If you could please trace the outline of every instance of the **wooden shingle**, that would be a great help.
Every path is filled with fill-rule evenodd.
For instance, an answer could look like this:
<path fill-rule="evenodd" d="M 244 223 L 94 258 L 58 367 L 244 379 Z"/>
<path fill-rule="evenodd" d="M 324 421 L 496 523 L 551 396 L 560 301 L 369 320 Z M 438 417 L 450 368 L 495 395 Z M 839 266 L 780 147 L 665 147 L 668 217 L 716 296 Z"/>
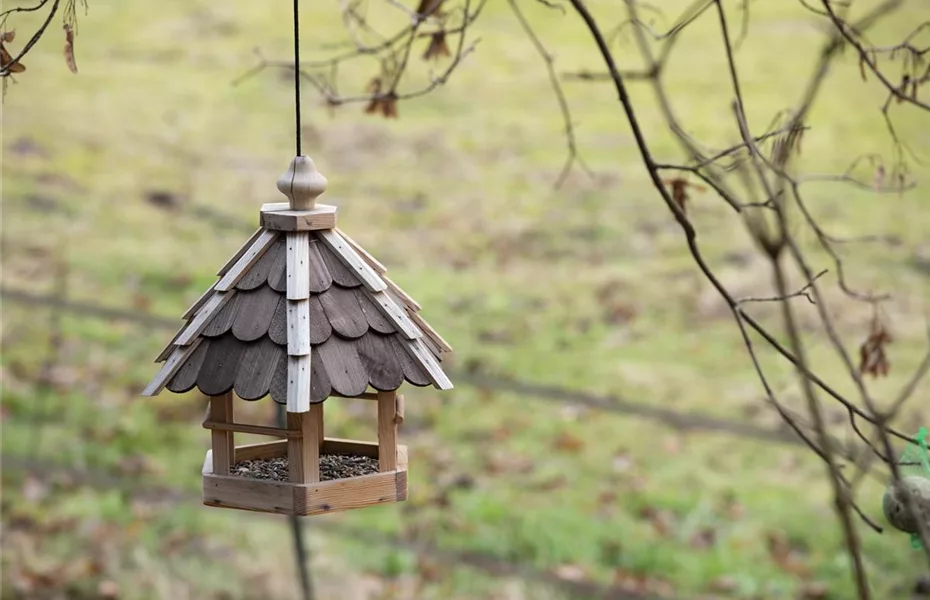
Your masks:
<path fill-rule="evenodd" d="M 364 392 L 369 384 L 369 377 L 356 349 L 356 344 L 337 336 L 331 336 L 327 341 L 317 347 L 314 354 L 319 356 L 334 390 L 344 396 L 356 396 Z"/>
<path fill-rule="evenodd" d="M 401 362 L 398 358 L 389 337 L 372 331 L 370 331 L 359 339 L 356 347 L 360 359 L 368 374 L 369 385 L 374 388 L 381 391 L 387 391 L 396 390 L 404 380 L 404 370 Z"/>
<path fill-rule="evenodd" d="M 236 284 L 236 288 L 242 290 L 251 290 L 267 283 L 273 267 L 277 266 L 280 254 L 285 248 L 285 238 L 282 236 L 273 242 L 266 252 L 259 259 Z"/>
<path fill-rule="evenodd" d="M 267 335 L 248 345 L 240 360 L 234 383 L 235 393 L 244 400 L 257 400 L 269 393 L 278 362 L 286 362 L 286 354 L 281 346 L 274 343 Z"/>
<path fill-rule="evenodd" d="M 210 340 L 203 340 L 194 351 L 176 372 L 171 380 L 166 386 L 171 391 L 177 393 L 183 393 L 188 391 L 195 386 L 198 374 L 210 343 Z"/>
<path fill-rule="evenodd" d="M 323 258 L 319 249 L 319 242 L 315 239 L 310 239 L 308 256 L 309 272 L 309 288 L 312 293 L 318 294 L 327 291 L 333 283 L 333 278 Z"/>
<path fill-rule="evenodd" d="M 337 286 L 333 287 L 318 296 L 325 314 L 333 330 L 342 337 L 355 339 L 360 337 L 368 331 L 368 321 L 358 301 L 354 290 Z"/>
<path fill-rule="evenodd" d="M 262 286 L 252 291 L 240 292 L 239 306 L 236 317 L 231 329 L 236 338 L 246 342 L 256 340 L 267 334 L 273 316 L 279 303 L 283 301 L 281 295 L 266 285 Z"/>
<path fill-rule="evenodd" d="M 212 340 L 199 370 L 196 383 L 201 392 L 209 396 L 221 395 L 231 390 L 235 381 L 240 360 L 247 346 L 230 333 L 228 333 Z"/>

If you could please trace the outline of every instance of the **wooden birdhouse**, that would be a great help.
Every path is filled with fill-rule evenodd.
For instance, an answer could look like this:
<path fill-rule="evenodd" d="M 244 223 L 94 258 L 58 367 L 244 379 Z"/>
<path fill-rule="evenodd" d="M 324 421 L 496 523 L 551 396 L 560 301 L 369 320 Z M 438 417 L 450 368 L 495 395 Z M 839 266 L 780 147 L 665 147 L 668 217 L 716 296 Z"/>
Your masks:
<path fill-rule="evenodd" d="M 265 204 L 260 211 L 260 228 L 218 272 L 218 280 L 182 315 L 185 323 L 156 360 L 164 365 L 142 394 L 153 397 L 165 388 L 178 394 L 197 388 L 211 400 L 203 426 L 211 432 L 211 447 L 203 466 L 203 503 L 210 506 L 299 515 L 319 514 L 406 499 L 407 450 L 398 443 L 397 431 L 404 414 L 403 396 L 396 393 L 403 383 L 451 390 L 452 385 L 439 364 L 451 348 L 419 315 L 420 306 L 385 275 L 385 267 L 336 227 L 337 207 L 315 203 L 327 183 L 309 158 L 298 155 L 278 181 L 278 189 L 288 197 L 288 203 Z M 329 397 L 356 398 L 377 403 L 378 427 L 377 443 L 324 437 L 324 401 Z M 267 396 L 287 408 L 286 428 L 244 424 L 235 420 L 236 397 L 251 402 Z M 259 434 L 281 439 L 265 443 L 236 446 L 235 433 Z M 268 466 L 262 478 L 255 477 L 255 464 Z"/>

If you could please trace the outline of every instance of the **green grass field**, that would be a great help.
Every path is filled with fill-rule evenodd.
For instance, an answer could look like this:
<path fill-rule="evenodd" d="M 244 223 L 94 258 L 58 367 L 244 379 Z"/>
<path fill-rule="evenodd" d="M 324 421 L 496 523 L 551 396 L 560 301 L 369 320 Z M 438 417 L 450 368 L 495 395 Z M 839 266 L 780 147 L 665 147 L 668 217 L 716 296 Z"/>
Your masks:
<path fill-rule="evenodd" d="M 330 182 L 325 198 L 340 206 L 340 226 L 388 267 L 390 276 L 424 306 L 423 315 L 455 348 L 454 369 L 479 368 L 501 375 L 772 427 L 777 426 L 728 311 L 693 266 L 679 230 L 649 182 L 610 85 L 565 81 L 582 155 L 596 175 L 575 171 L 560 191 L 552 187 L 566 157 L 561 118 L 541 61 L 504 3 L 492 2 L 469 35 L 481 41 L 446 86 L 418 100 L 400 103 L 396 122 L 369 117 L 355 104 L 330 113 L 308 87 L 304 97 L 304 148 Z M 437 560 L 413 547 L 484 553 L 569 580 L 581 579 L 683 598 L 851 598 L 849 567 L 819 461 L 799 447 L 701 432 L 683 434 L 655 422 L 463 385 L 448 393 L 410 389 L 403 440 L 411 447 L 410 498 L 406 503 L 307 520 L 320 598 L 558 598 L 565 590 Z M 294 153 L 291 80 L 271 69 L 235 86 L 230 83 L 255 64 L 255 46 L 271 59 L 290 57 L 290 3 L 91 2 L 75 42 L 79 76 L 65 68 L 57 24 L 26 59 L 2 106 L 3 160 L 2 285 L 9 289 L 56 294 L 56 273 L 65 267 L 68 299 L 177 319 L 249 234 L 240 227 L 217 227 L 204 210 L 256 223 L 260 204 L 282 199 L 273 185 Z M 48 390 L 34 385 L 47 350 L 54 309 L 4 300 L 2 318 L 3 598 L 291 598 L 297 590 L 286 520 L 200 506 L 200 467 L 209 438 L 199 424 L 205 400 L 195 394 L 142 399 L 137 395 L 156 370 L 153 361 L 172 331 L 61 312 L 61 357 Z M 876 395 L 890 400 L 924 356 L 930 278 L 916 266 L 928 250 L 930 169 L 912 161 L 915 190 L 882 196 L 838 183 L 805 184 L 808 202 L 824 226 L 836 236 L 889 235 L 894 243 L 843 246 L 852 285 L 895 293 L 887 308 L 894 335 L 891 375 L 872 384 Z M 758 131 L 799 98 L 824 37 L 797 2 L 752 2 L 749 36 L 737 55 L 750 124 Z M 878 108 L 886 97 L 849 54 L 838 62 L 808 123 L 800 170 L 810 174 L 842 171 L 858 154 L 892 152 Z M 725 61 L 713 17 L 686 30 L 669 66 L 668 87 L 677 113 L 698 139 L 719 148 L 736 142 Z M 729 208 L 709 194 L 697 194 L 689 210 L 708 260 L 737 295 L 770 294 L 770 274 Z M 901 598 L 928 567 L 904 536 L 861 529 L 876 598 Z M 526 11 L 561 71 L 602 70 L 593 45 L 575 16 L 526 2 Z M 302 38 L 307 60 L 326 56 L 321 47 L 345 39 L 337 3 L 304 3 Z M 845 393 L 854 389 L 817 326 L 815 309 L 802 300 L 795 303 L 820 374 Z M 647 86 L 633 83 L 633 100 L 659 160 L 681 160 Z M 342 437 L 374 437 L 375 418 L 351 401 L 327 402 L 327 431 Z M 869 309 L 841 297 L 829 273 L 831 306 L 850 352 L 868 332 Z M 870 33 L 875 44 L 895 43 L 930 14 L 930 6 L 914 0 Z M 894 121 L 916 153 L 930 159 L 930 115 L 894 107 Z M 802 406 L 789 365 L 763 351 L 763 360 L 786 404 Z M 83 480 L 55 470 L 15 468 L 24 457 L 116 477 L 122 486 Z M 342 72 L 341 92 L 360 91 L 379 66 L 368 58 Z M 369 529 L 410 542 L 404 549 L 361 541 L 337 528 Z M 900 425 L 909 430 L 930 422 L 925 384 Z M 863 508 L 880 520 L 881 481 L 870 477 L 859 491 Z M 618 3 L 592 2 L 608 27 L 620 20 Z M 759 304 L 753 313 L 780 334 L 777 307 Z M 636 46 L 621 38 L 620 66 L 635 69 Z M 152 193 L 170 194 L 181 206 L 169 212 L 147 200 Z M 37 21 L 27 16 L 9 21 L 23 39 Z M 828 405 L 838 436 L 847 437 L 842 409 Z M 256 417 L 273 417 L 266 398 L 244 409 Z M 409 86 L 427 81 L 428 69 L 417 60 Z M 663 2 L 669 22 L 685 2 Z M 817 268 L 832 268 L 825 255 L 811 249 Z M 451 482 L 464 476 L 471 485 L 452 491 Z"/>

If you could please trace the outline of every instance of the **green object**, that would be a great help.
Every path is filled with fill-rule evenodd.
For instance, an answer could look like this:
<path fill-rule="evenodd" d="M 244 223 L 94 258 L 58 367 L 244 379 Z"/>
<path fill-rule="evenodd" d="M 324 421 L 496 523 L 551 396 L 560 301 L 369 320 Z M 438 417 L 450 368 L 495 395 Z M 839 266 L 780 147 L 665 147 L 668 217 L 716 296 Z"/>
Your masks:
<path fill-rule="evenodd" d="M 907 479 L 919 484 L 924 484 L 916 479 L 930 480 L 930 452 L 927 441 L 928 429 L 922 426 L 915 437 L 916 443 L 909 444 L 898 461 L 899 470 L 902 480 Z M 919 534 L 912 532 L 910 537 L 911 545 L 914 549 L 921 549 L 921 542 Z M 894 493 L 889 490 L 885 495 L 886 517 L 889 513 L 889 503 L 894 502 Z M 925 484 L 918 486 L 925 488 Z"/>

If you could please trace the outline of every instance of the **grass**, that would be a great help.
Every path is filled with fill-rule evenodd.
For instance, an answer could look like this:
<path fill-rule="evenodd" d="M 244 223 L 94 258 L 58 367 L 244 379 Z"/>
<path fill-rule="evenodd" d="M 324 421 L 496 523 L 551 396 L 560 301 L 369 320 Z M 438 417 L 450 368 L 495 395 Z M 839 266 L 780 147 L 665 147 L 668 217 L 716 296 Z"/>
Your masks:
<path fill-rule="evenodd" d="M 304 99 L 304 147 L 330 181 L 327 197 L 340 205 L 340 226 L 386 264 L 395 280 L 424 306 L 424 316 L 456 347 L 455 366 L 475 365 L 523 380 L 620 395 L 629 400 L 774 425 L 734 324 L 695 270 L 679 233 L 648 181 L 610 86 L 566 82 L 581 149 L 596 177 L 575 172 L 559 192 L 551 188 L 566 156 L 559 115 L 540 60 L 503 3 L 492 3 L 472 34 L 482 41 L 446 86 L 420 100 L 402 103 L 396 123 L 365 117 L 358 105 L 329 114 L 315 98 Z M 441 549 L 482 552 L 557 573 L 676 592 L 683 598 L 703 593 L 790 598 L 823 583 L 831 599 L 851 597 L 850 577 L 820 464 L 800 449 L 710 434 L 681 434 L 659 425 L 591 410 L 578 412 L 530 398 L 461 385 L 449 394 L 418 390 L 407 393 L 411 478 L 408 503 L 311 520 L 316 573 L 325 595 L 387 596 L 553 598 L 550 588 L 483 576 L 464 566 L 430 566 L 408 551 L 362 544 L 312 527 L 327 521 L 430 542 Z M 254 221 L 259 204 L 277 199 L 274 182 L 293 152 L 290 83 L 271 70 L 234 87 L 229 83 L 254 64 L 254 45 L 270 57 L 289 57 L 289 13 L 285 3 L 236 5 L 224 12 L 205 2 L 163 1 L 155 14 L 138 3 L 92 2 L 75 43 L 80 76 L 67 72 L 52 34 L 37 46 L 3 104 L 3 286 L 52 292 L 56 263 L 68 265 L 68 297 L 178 318 L 249 233 L 237 228 L 218 228 L 190 208 L 205 207 L 239 221 Z M 55 572 L 90 596 L 114 582 L 123 598 L 288 596 L 295 593 L 290 541 L 282 520 L 202 508 L 196 498 L 206 438 L 198 423 L 204 401 L 196 396 L 137 398 L 170 332 L 63 314 L 63 357 L 50 392 L 31 385 L 46 352 L 50 311 L 7 301 L 3 309 L 3 454 L 31 455 L 113 474 L 138 488 L 132 492 L 4 470 L 3 523 L 18 533 L 4 537 L 3 584 L 42 587 Z M 894 290 L 892 374 L 872 386 L 884 398 L 900 387 L 922 357 L 928 278 L 909 265 L 930 229 L 925 166 L 912 165 L 919 187 L 898 197 L 877 195 L 837 184 L 808 184 L 808 201 L 825 226 L 838 235 L 889 234 L 899 243 L 846 248 L 854 286 Z M 757 130 L 799 97 L 822 38 L 796 3 L 752 3 L 749 36 L 738 55 L 750 123 Z M 804 140 L 804 170 L 813 174 L 841 170 L 860 152 L 891 152 L 878 108 L 885 97 L 874 81 L 863 83 L 849 55 L 832 72 Z M 677 112 L 695 136 L 719 147 L 736 141 L 717 33 L 711 18 L 685 31 L 666 80 Z M 766 294 L 769 278 L 731 213 L 707 194 L 695 196 L 690 213 L 709 261 L 740 294 Z M 927 568 L 902 535 L 862 532 L 876 597 L 892 597 Z M 526 9 L 562 73 L 601 64 L 577 18 L 531 4 Z M 302 36 L 308 59 L 342 32 L 335 7 L 306 3 Z M 662 160 L 679 158 L 646 87 L 630 90 L 655 155 Z M 840 364 L 814 326 L 813 306 L 796 305 L 810 332 L 812 360 L 839 390 L 853 392 Z M 337 435 L 373 437 L 374 421 L 350 402 L 327 406 L 328 429 Z M 864 338 L 870 314 L 833 294 L 835 315 L 850 351 Z M 876 43 L 898 41 L 930 11 L 913 1 L 873 33 Z M 895 122 L 919 155 L 930 153 L 929 116 L 894 108 Z M 787 364 L 763 355 L 787 401 L 800 406 Z M 344 72 L 343 90 L 360 89 L 378 66 L 366 61 Z M 145 201 L 156 190 L 181 199 L 185 213 L 167 212 Z M 869 480 L 860 492 L 865 510 L 877 517 L 882 487 Z M 155 501 L 141 491 L 152 485 L 183 489 L 193 496 Z M 632 42 L 621 40 L 621 68 L 635 68 Z M 757 315 L 780 332 L 775 307 L 759 305 Z M 916 404 L 905 429 L 926 422 L 927 412 Z M 77 556 L 90 560 L 87 573 L 63 569 Z M 271 417 L 267 400 L 247 407 L 254 416 Z M 464 490 L 448 487 L 457 475 L 471 479 Z M 612 4 L 596 2 L 597 14 L 608 15 Z"/>

